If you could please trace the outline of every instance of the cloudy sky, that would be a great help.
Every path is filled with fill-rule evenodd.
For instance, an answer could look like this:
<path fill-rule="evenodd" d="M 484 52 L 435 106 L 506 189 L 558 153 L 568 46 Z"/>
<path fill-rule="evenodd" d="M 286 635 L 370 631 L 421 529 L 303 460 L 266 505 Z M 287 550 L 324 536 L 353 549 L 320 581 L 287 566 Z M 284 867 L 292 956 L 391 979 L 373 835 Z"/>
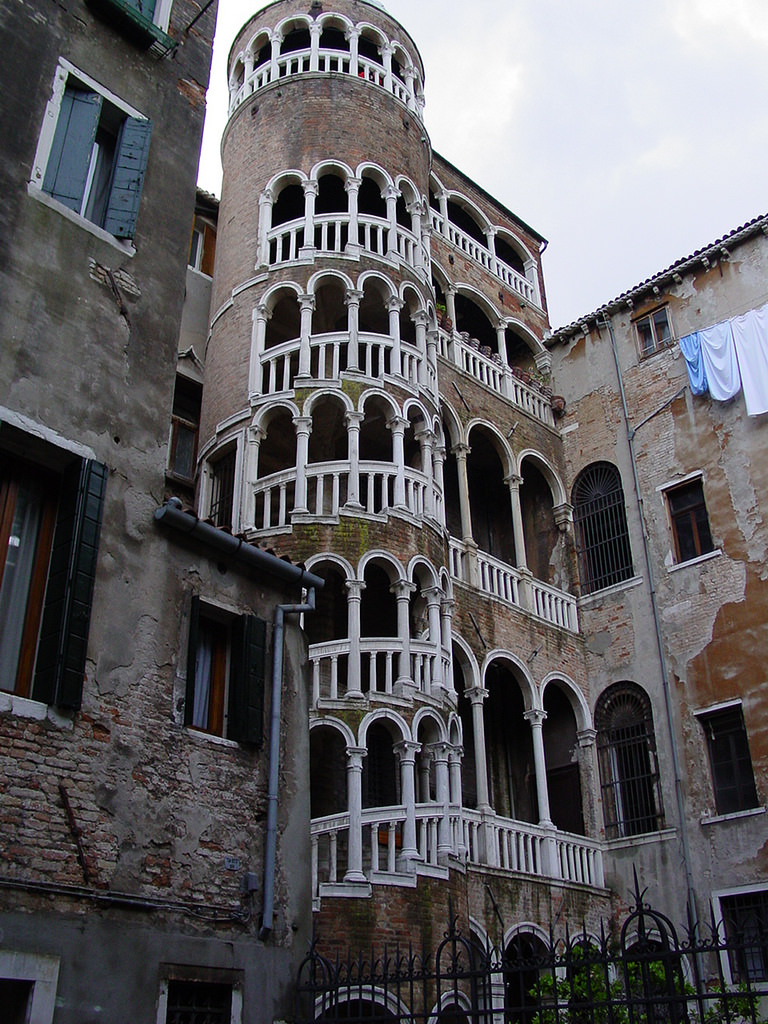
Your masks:
<path fill-rule="evenodd" d="M 680 258 L 768 210 L 768 0 L 643 0 L 639 4 L 594 0 L 385 0 L 385 8 L 407 28 L 419 47 L 426 69 L 426 124 L 434 148 L 550 240 L 544 267 L 552 326 L 563 326 Z M 221 0 L 199 182 L 203 188 L 220 195 L 219 143 L 226 116 L 226 57 L 237 30 L 263 3 Z"/>

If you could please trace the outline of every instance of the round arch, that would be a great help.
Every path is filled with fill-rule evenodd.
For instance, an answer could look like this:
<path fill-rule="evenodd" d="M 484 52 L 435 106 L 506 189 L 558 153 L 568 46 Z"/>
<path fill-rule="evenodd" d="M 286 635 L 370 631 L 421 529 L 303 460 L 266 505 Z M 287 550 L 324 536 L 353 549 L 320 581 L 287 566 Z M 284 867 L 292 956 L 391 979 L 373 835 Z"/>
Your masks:
<path fill-rule="evenodd" d="M 423 707 L 415 714 L 411 727 L 413 736 L 418 738 L 419 728 L 423 722 L 428 721 L 434 725 L 439 738 L 439 742 L 448 742 L 448 731 L 445 723 L 435 711 L 434 709 Z"/>
<path fill-rule="evenodd" d="M 352 168 L 345 162 L 337 159 L 327 158 L 316 163 L 311 169 L 309 175 L 309 180 L 316 182 L 325 174 L 331 174 L 335 173 L 342 177 L 345 182 L 354 175 Z"/>
<path fill-rule="evenodd" d="M 538 704 L 538 693 L 537 688 L 527 667 L 520 658 L 508 650 L 501 648 L 497 648 L 487 653 L 482 663 L 481 676 L 482 685 L 485 685 L 485 681 L 488 670 L 493 663 L 501 661 L 509 663 L 520 687 L 526 711 L 541 709 Z"/>
<path fill-rule="evenodd" d="M 308 397 L 302 409 L 302 415 L 311 416 L 313 410 L 318 403 L 326 401 L 330 399 L 335 400 L 342 405 L 345 414 L 354 411 L 354 406 L 350 397 L 344 392 L 337 388 L 323 388 L 311 393 Z"/>
<path fill-rule="evenodd" d="M 540 452 L 529 448 L 519 452 L 517 456 L 517 473 L 522 476 L 522 467 L 525 459 L 530 459 L 549 485 L 552 493 L 554 507 L 567 503 L 567 493 L 559 475 L 552 465 Z"/>
<path fill-rule="evenodd" d="M 543 708 L 545 691 L 551 683 L 559 684 L 562 691 L 569 701 L 575 716 L 578 730 L 581 731 L 592 728 L 592 717 L 588 703 L 581 690 L 571 678 L 563 673 L 557 672 L 550 672 L 544 678 L 539 687 L 539 693 L 540 707 Z"/>
<path fill-rule="evenodd" d="M 391 709 L 381 708 L 366 714 L 360 724 L 358 731 L 358 747 L 366 747 L 367 734 L 371 726 L 377 722 L 384 723 L 390 723 L 400 735 L 400 740 L 411 741 L 413 737 L 407 722 L 399 713 Z"/>
<path fill-rule="evenodd" d="M 355 578 L 353 566 L 347 559 L 340 555 L 330 552 L 324 552 L 313 555 L 306 559 L 305 563 L 308 571 L 312 571 L 316 567 L 325 564 L 329 564 L 341 569 L 344 575 L 347 580 L 354 580 Z"/>
<path fill-rule="evenodd" d="M 352 747 L 356 746 L 356 738 L 351 728 L 344 722 L 334 716 L 326 716 L 311 720 L 309 725 L 310 733 L 314 730 L 323 727 L 331 728 L 340 733 L 345 741 L 348 747 Z"/>

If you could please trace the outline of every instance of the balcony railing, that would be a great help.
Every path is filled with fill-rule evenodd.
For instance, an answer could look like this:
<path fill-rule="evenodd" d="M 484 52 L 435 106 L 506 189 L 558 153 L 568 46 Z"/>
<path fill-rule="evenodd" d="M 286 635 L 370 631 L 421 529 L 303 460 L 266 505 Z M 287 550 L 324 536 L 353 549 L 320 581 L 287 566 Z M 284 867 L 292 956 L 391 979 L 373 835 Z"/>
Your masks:
<path fill-rule="evenodd" d="M 304 218 L 292 220 L 272 228 L 267 234 L 267 262 L 271 267 L 299 259 L 305 246 L 311 246 L 320 254 L 342 255 L 349 252 L 350 243 L 359 246 L 363 252 L 396 262 L 399 260 L 415 270 L 428 273 L 430 265 L 428 250 L 410 230 L 398 224 L 394 230 L 394 251 L 390 251 L 390 236 L 391 226 L 388 220 L 364 214 L 358 216 L 358 239 L 350 237 L 350 218 L 348 213 L 341 212 L 328 214 L 316 214 L 313 220 L 313 235 L 307 241 Z"/>
<path fill-rule="evenodd" d="M 364 877 L 370 882 L 411 886 L 417 873 L 441 868 L 438 845 L 443 823 L 442 838 L 448 842 L 450 856 L 475 865 L 513 871 L 530 877 L 585 885 L 598 888 L 604 885 L 601 841 L 533 824 L 512 820 L 493 813 L 431 803 L 415 805 L 417 858 L 402 858 L 403 835 L 407 812 L 404 806 L 369 808 L 362 812 L 361 821 Z M 320 899 L 326 886 L 334 886 L 333 895 L 343 895 L 343 884 L 348 862 L 349 813 L 341 813 L 313 819 L 311 827 L 313 896 Z"/>
<path fill-rule="evenodd" d="M 423 369 L 424 360 L 416 347 L 402 341 L 400 347 L 400 366 L 393 365 L 394 346 L 391 337 L 361 331 L 358 340 L 358 373 L 374 381 L 390 374 L 398 376 L 415 390 L 422 386 L 435 390 L 434 368 Z M 275 395 L 292 391 L 298 375 L 301 341 L 297 338 L 268 348 L 260 354 L 261 380 L 257 382 L 257 393 L 264 395 Z M 311 335 L 310 342 L 309 376 L 316 382 L 339 381 L 343 372 L 349 370 L 349 332 L 340 332 Z M 426 379 L 421 381 L 422 371 Z"/>
<path fill-rule="evenodd" d="M 432 229 L 501 280 L 527 302 L 541 309 L 541 304 L 536 286 L 490 251 L 488 247 L 470 236 L 444 217 L 438 211 L 430 209 Z"/>
<path fill-rule="evenodd" d="M 350 75 L 367 81 L 390 92 L 412 111 L 420 116 L 420 106 L 409 87 L 393 73 L 388 76 L 382 65 L 361 55 L 353 62 L 351 53 L 321 48 L 318 53 L 316 70 L 312 66 L 312 54 L 310 49 L 298 50 L 278 56 L 275 62 L 268 61 L 253 70 L 236 89 L 230 91 L 230 114 L 249 96 L 272 82 L 313 71 Z"/>
<path fill-rule="evenodd" d="M 450 658 L 432 642 L 410 639 L 410 659 L 408 665 L 402 665 L 403 644 L 399 638 L 383 638 L 364 638 L 359 641 L 360 672 L 353 675 L 359 689 L 353 691 L 357 694 L 363 693 L 391 695 L 395 692 L 395 684 L 402 676 L 418 692 L 433 696 L 433 686 L 444 680 L 450 679 Z M 309 645 L 309 653 L 312 675 L 312 701 L 315 708 L 321 700 L 336 700 L 345 698 L 349 691 L 349 663 L 352 644 L 348 638 Z"/>
<path fill-rule="evenodd" d="M 550 399 L 536 388 L 526 383 L 516 375 L 512 367 L 506 365 L 492 355 L 488 354 L 457 332 L 449 333 L 441 329 L 439 333 L 439 353 L 447 360 L 512 403 L 517 408 L 549 426 L 554 426 L 554 418 Z"/>
<path fill-rule="evenodd" d="M 449 558 L 451 575 L 462 582 L 476 586 L 483 592 L 529 612 L 546 621 L 574 632 L 579 632 L 576 597 L 532 577 L 530 573 L 512 566 L 484 552 L 468 548 L 457 538 L 449 538 Z"/>

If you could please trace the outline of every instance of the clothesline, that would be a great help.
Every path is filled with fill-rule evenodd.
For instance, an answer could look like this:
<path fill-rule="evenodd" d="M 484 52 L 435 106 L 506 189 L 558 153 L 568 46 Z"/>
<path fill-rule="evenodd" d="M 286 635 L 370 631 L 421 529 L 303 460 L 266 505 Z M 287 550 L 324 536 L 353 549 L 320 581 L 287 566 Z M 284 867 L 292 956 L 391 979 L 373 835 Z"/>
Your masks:
<path fill-rule="evenodd" d="M 678 341 L 685 360 L 692 392 L 696 394 L 708 393 L 716 401 L 728 401 L 743 389 L 748 415 L 753 416 L 768 412 L 768 303 L 741 315 L 725 320 L 703 330 L 688 334 Z"/>

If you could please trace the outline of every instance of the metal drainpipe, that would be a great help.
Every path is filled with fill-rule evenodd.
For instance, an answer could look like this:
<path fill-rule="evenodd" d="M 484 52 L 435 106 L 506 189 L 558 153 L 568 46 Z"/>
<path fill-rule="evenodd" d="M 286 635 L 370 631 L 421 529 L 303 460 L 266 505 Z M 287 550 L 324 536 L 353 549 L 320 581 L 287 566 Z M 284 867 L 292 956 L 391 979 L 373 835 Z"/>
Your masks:
<path fill-rule="evenodd" d="M 673 766 L 676 801 L 680 825 L 681 847 L 686 878 L 687 897 L 691 913 L 696 916 L 696 904 L 684 803 L 681 772 L 673 721 L 671 694 L 656 594 L 655 584 L 646 529 L 634 447 L 635 429 L 630 426 L 629 415 L 616 342 L 611 320 L 605 313 L 602 321 L 609 333 L 618 382 L 632 471 L 635 493 L 640 521 L 645 563 L 649 585 L 653 618 L 659 659 Z"/>
<path fill-rule="evenodd" d="M 272 682 L 267 821 L 264 861 L 264 891 L 262 924 L 258 935 L 261 940 L 266 939 L 273 930 L 276 847 L 277 841 L 277 807 L 279 776 L 281 703 L 283 667 L 284 618 L 286 614 L 298 614 L 315 610 L 315 588 L 311 587 L 307 593 L 305 604 L 276 605 L 274 613 Z"/>

